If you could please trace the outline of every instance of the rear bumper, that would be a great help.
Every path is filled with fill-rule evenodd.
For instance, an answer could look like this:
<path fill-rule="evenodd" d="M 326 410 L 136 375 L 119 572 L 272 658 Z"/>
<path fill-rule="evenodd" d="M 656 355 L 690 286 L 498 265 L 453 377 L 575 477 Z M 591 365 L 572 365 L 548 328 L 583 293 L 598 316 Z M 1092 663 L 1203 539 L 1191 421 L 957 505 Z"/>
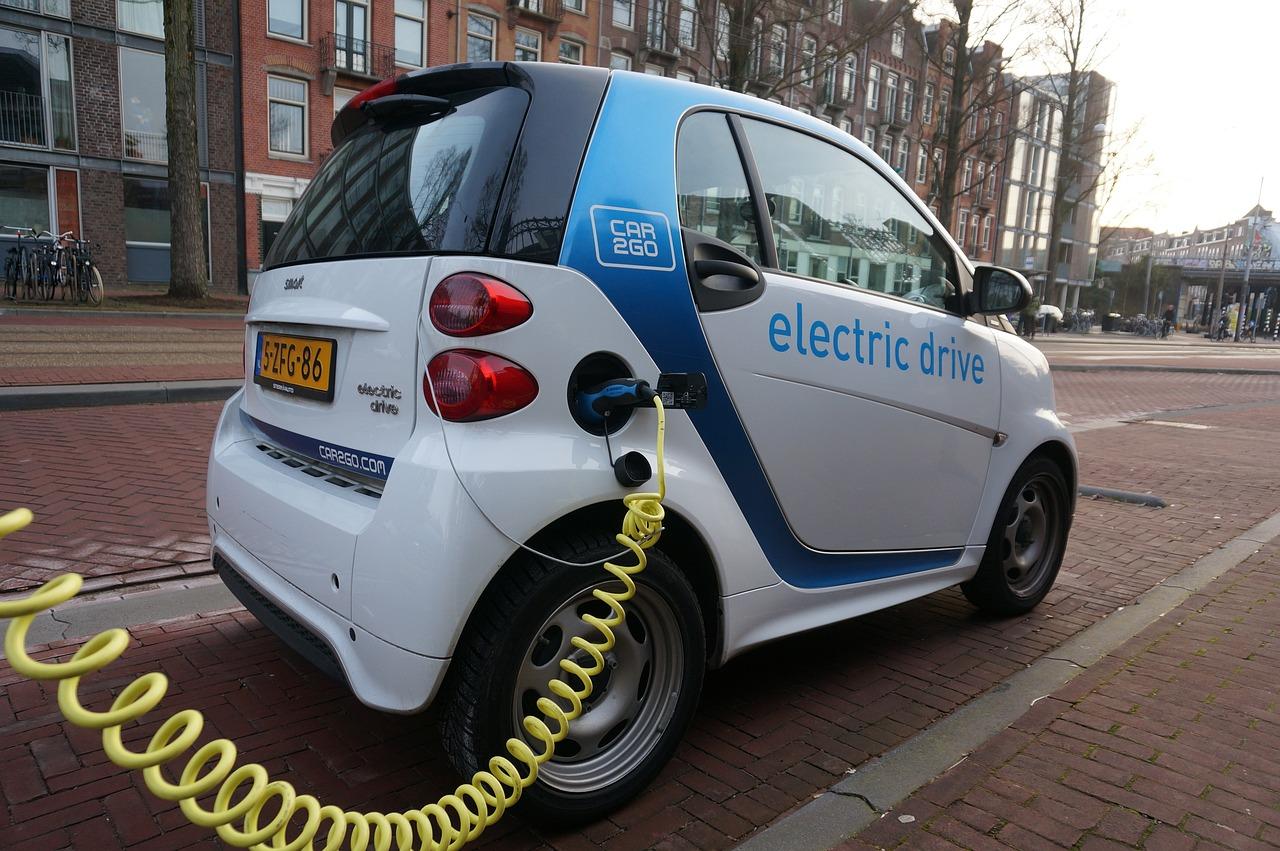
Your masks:
<path fill-rule="evenodd" d="M 381 494 L 362 494 L 359 487 L 342 485 L 301 465 L 297 468 L 261 449 L 263 439 L 240 412 L 239 393 L 228 401 L 215 434 L 207 478 L 207 503 L 214 562 L 231 592 L 270 629 L 320 668 L 339 675 L 362 702 L 377 709 L 401 713 L 420 711 L 434 698 L 473 606 L 515 547 L 489 524 L 466 496 L 445 452 L 437 420 L 425 418 L 398 455 Z"/>
<path fill-rule="evenodd" d="M 412 713 L 422 710 L 431 702 L 445 674 L 448 660 L 410 652 L 377 637 L 295 588 L 234 541 L 221 527 L 212 524 L 213 560 L 224 582 L 241 603 L 281 639 L 323 671 L 344 681 L 361 701 L 372 708 L 395 713 Z"/>

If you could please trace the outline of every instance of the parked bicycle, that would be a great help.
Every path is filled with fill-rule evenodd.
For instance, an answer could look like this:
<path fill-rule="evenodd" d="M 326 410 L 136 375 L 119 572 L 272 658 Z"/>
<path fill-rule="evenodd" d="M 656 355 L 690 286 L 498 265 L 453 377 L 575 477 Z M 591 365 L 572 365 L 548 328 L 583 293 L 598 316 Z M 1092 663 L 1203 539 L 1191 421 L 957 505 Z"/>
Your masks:
<path fill-rule="evenodd" d="M 17 241 L 6 253 L 4 273 L 4 297 L 10 300 L 30 300 L 51 301 L 60 296 L 62 300 L 98 305 L 102 302 L 104 291 L 101 275 L 93 260 L 91 244 L 87 241 L 75 238 L 72 231 L 56 234 L 27 227 L 3 226 L 3 230 L 13 232 Z"/>

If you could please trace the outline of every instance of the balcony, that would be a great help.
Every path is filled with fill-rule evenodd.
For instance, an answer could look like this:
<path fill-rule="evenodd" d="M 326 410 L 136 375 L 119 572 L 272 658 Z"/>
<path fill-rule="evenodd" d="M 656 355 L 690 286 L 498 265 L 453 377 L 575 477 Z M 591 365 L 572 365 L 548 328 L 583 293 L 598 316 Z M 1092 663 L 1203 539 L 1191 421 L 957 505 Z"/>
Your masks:
<path fill-rule="evenodd" d="M 507 7 L 519 15 L 551 23 L 558 23 L 563 20 L 564 12 L 561 0 L 508 0 Z"/>
<path fill-rule="evenodd" d="M 372 80 L 380 80 L 396 74 L 395 47 L 377 44 L 337 33 L 329 33 L 319 41 L 320 66 L 327 75 L 340 74 Z"/>
<path fill-rule="evenodd" d="M 0 90 L 0 142 L 43 147 L 47 145 L 44 106 L 44 99 L 38 95 L 33 95 L 17 91 Z"/>
<path fill-rule="evenodd" d="M 645 32 L 643 40 L 643 47 L 649 52 L 659 54 L 665 57 L 674 57 L 678 55 L 675 42 L 668 33 L 663 21 L 651 21 Z"/>
<path fill-rule="evenodd" d="M 124 150 L 123 154 L 125 158 L 162 163 L 167 163 L 167 133 L 161 133 L 124 130 Z"/>

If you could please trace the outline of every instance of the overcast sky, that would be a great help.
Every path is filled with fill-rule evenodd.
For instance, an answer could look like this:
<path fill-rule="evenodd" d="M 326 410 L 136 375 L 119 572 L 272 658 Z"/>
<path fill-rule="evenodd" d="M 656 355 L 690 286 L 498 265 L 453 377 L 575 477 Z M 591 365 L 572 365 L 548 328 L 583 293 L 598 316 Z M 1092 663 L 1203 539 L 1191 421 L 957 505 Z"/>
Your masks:
<path fill-rule="evenodd" d="M 1139 143 L 1153 159 L 1148 172 L 1125 178 L 1104 215 L 1104 222 L 1123 217 L 1125 224 L 1151 226 L 1158 230 L 1187 230 L 1197 226 L 1212 228 L 1243 215 L 1256 202 L 1260 177 L 1264 178 L 1263 205 L 1275 210 L 1271 200 L 1280 201 L 1280 24 L 1280 3 L 1275 0 L 1095 0 L 1116 22 L 1108 27 L 1109 51 L 1099 69 L 1118 84 L 1116 128 L 1140 122 Z"/>
<path fill-rule="evenodd" d="M 1118 85 L 1113 131 L 1140 125 L 1129 158 L 1150 164 L 1127 173 L 1103 213 L 1103 223 L 1177 231 L 1220 226 L 1245 214 L 1257 200 L 1260 177 L 1265 179 L 1262 203 L 1274 211 L 1280 203 L 1280 0 L 1089 0 L 1088 18 L 1105 43 L 1098 69 Z M 1044 69 L 1044 60 L 1028 57 L 1015 65 L 1016 72 L 1031 74 Z M 1022 12 L 1071 0 L 1023 0 Z M 1012 45 L 1036 33 L 995 33 L 999 40 Z M 922 12 L 941 11 L 948 5 L 944 0 L 924 0 Z M 1006 0 L 978 0 L 978 8 L 1004 8 Z"/>

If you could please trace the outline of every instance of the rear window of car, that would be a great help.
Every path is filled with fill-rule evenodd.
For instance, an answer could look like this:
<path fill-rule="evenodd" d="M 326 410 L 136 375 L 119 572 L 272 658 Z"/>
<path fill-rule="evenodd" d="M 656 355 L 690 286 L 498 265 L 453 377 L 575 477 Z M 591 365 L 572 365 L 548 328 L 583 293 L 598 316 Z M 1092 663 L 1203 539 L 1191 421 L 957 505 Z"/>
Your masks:
<path fill-rule="evenodd" d="M 291 214 L 271 248 L 265 264 L 268 268 L 300 262 L 368 256 L 450 252 L 477 253 L 485 250 L 506 173 L 530 97 L 521 89 L 505 87 L 463 93 L 452 98 L 452 108 L 442 115 L 428 116 L 405 113 L 362 127 L 351 134 L 331 153 Z"/>

